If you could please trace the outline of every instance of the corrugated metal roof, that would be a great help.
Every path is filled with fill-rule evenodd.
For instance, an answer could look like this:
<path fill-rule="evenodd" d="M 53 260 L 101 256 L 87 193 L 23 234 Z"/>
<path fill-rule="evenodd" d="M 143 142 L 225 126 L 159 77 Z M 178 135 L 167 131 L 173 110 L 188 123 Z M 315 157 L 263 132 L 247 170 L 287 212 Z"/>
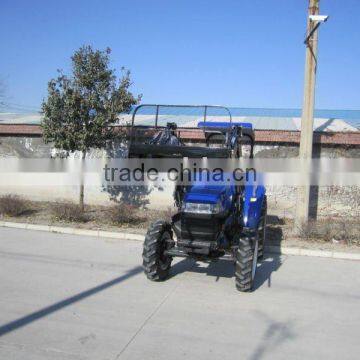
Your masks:
<path fill-rule="evenodd" d="M 233 116 L 233 121 L 244 122 L 252 122 L 254 129 L 273 130 L 284 130 L 293 131 L 301 129 L 301 120 L 299 117 L 251 116 Z M 345 121 L 341 119 L 325 118 L 316 118 L 314 121 L 314 131 L 333 131 L 337 132 L 358 131 L 358 129 Z M 39 124 L 41 120 L 41 115 L 37 113 L 30 114 L 0 113 L 0 124 Z M 165 125 L 167 121 L 171 121 L 176 122 L 179 126 L 190 127 L 196 127 L 199 121 L 203 121 L 202 117 L 187 115 L 159 115 L 159 125 Z M 150 125 L 154 124 L 154 115 L 139 115 L 135 118 L 137 119 L 137 124 Z M 210 121 L 228 121 L 228 117 L 216 116 L 209 116 L 207 120 Z M 131 115 L 122 115 L 121 118 L 122 119 L 121 123 L 128 122 L 131 120 Z"/>

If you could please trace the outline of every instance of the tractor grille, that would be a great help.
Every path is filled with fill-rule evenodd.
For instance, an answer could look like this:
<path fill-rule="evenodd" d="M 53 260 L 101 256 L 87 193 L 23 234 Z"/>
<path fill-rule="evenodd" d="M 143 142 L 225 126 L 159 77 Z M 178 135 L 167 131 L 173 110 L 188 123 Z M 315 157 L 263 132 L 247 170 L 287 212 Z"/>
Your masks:
<path fill-rule="evenodd" d="M 212 242 L 216 240 L 221 229 L 221 221 L 218 219 L 213 217 L 209 218 L 199 218 L 182 216 L 179 220 L 175 222 L 174 227 L 177 236 L 179 240 L 197 241 L 201 241 Z"/>

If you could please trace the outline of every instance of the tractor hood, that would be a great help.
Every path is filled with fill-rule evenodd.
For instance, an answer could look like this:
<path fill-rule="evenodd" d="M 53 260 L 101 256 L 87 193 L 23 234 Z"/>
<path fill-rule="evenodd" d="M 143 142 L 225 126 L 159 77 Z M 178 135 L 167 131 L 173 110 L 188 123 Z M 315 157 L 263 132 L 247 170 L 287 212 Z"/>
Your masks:
<path fill-rule="evenodd" d="M 200 203 L 215 204 L 220 201 L 222 202 L 227 202 L 231 199 L 229 197 L 233 192 L 232 186 L 197 185 L 192 185 L 187 191 L 184 198 L 184 202 Z"/>

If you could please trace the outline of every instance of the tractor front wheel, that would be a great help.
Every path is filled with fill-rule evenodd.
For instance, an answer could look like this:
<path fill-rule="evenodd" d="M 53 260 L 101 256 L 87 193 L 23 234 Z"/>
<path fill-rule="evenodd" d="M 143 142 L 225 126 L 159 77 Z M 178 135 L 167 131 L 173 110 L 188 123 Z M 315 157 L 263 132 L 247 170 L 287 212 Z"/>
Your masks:
<path fill-rule="evenodd" d="M 149 280 L 156 281 L 161 281 L 167 279 L 171 265 L 172 257 L 165 254 L 165 250 L 171 245 L 172 235 L 171 225 L 164 221 L 160 220 L 151 224 L 146 235 L 143 247 L 143 264 L 144 272 Z"/>
<path fill-rule="evenodd" d="M 266 196 L 265 196 L 261 212 L 261 217 L 259 222 L 258 231 L 259 243 L 258 256 L 258 260 L 263 260 L 264 256 L 264 252 L 266 239 L 266 235 L 267 217 L 267 200 Z"/>
<path fill-rule="evenodd" d="M 257 266 L 258 254 L 258 248 L 259 242 L 257 236 L 241 236 L 239 239 L 239 246 L 235 254 L 235 281 L 236 287 L 239 291 L 244 292 L 248 292 L 252 290 L 254 280 Z"/>

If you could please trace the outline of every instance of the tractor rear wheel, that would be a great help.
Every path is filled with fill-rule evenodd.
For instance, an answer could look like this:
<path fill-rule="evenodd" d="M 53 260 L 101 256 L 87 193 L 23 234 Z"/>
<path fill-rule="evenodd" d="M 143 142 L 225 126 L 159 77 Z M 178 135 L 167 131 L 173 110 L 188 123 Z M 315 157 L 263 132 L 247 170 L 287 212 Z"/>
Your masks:
<path fill-rule="evenodd" d="M 244 292 L 248 292 L 252 290 L 254 280 L 256 271 L 258 255 L 258 247 L 259 243 L 258 239 L 256 235 L 252 236 L 241 236 L 239 239 L 239 246 L 235 254 L 235 281 L 236 287 L 239 291 Z"/>
<path fill-rule="evenodd" d="M 165 250 L 168 249 L 172 239 L 172 232 L 170 224 L 162 220 L 158 220 L 150 225 L 146 235 L 143 247 L 143 266 L 144 272 L 149 280 L 156 281 L 161 281 L 167 279 L 171 265 L 172 257 L 164 254 Z"/>

